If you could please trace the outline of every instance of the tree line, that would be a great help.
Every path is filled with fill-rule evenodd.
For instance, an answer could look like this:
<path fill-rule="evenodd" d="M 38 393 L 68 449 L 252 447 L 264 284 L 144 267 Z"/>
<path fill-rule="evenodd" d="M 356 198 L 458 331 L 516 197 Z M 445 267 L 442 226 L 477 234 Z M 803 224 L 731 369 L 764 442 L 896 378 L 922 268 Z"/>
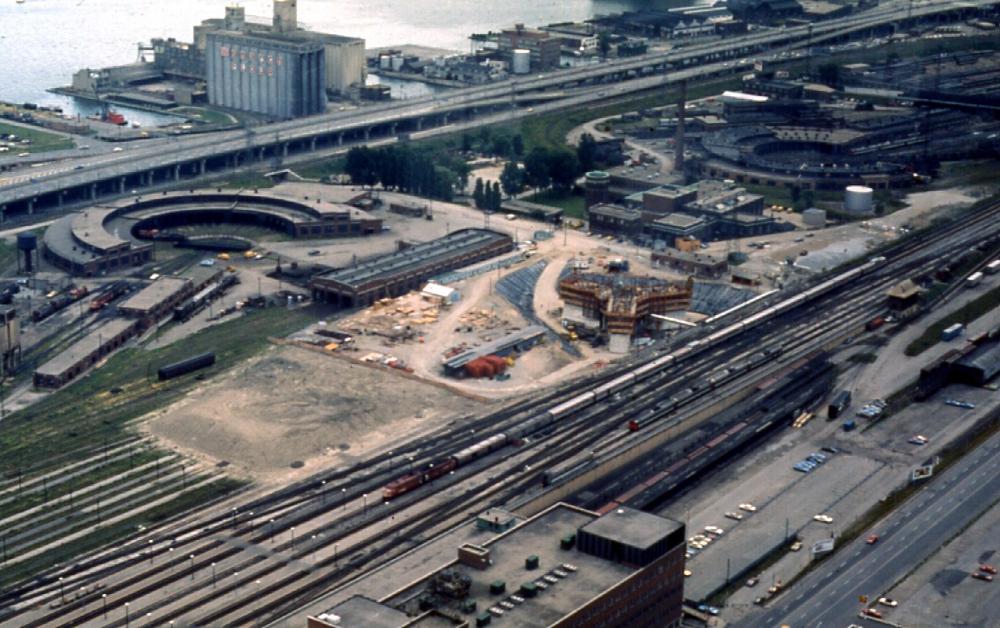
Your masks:
<path fill-rule="evenodd" d="M 456 189 L 464 189 L 467 183 L 470 169 L 463 159 L 448 154 L 417 149 L 408 145 L 379 147 L 374 149 L 365 146 L 355 147 L 348 151 L 344 168 L 354 184 L 371 187 L 379 184 L 388 189 L 446 201 L 452 201 Z"/>

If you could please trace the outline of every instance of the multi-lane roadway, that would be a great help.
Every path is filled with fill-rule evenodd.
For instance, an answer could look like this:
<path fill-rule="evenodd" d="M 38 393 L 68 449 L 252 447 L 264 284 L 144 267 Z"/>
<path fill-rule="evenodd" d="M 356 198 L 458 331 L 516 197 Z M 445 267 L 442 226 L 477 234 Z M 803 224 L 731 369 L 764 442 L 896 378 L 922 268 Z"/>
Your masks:
<path fill-rule="evenodd" d="M 209 136 L 179 137 L 167 142 L 142 143 L 127 153 L 110 157 L 72 159 L 72 168 L 40 171 L 26 180 L 0 181 L 0 207 L 51 193 L 164 168 L 266 147 L 282 150 L 289 143 L 348 132 L 363 133 L 381 126 L 390 129 L 400 122 L 448 124 L 447 117 L 460 113 L 467 116 L 478 106 L 533 93 L 562 88 L 566 94 L 565 105 L 573 105 L 601 100 L 608 96 L 602 89 L 579 88 L 610 80 L 633 81 L 636 89 L 641 89 L 639 76 L 655 73 L 662 84 L 703 77 L 725 71 L 737 71 L 750 62 L 744 56 L 755 51 L 771 50 L 779 46 L 800 46 L 898 21 L 904 2 L 890 2 L 876 9 L 810 26 L 754 31 L 743 36 L 632 58 L 562 70 L 545 75 L 452 91 L 448 94 L 354 110 L 340 111 L 304 119 L 265 125 L 251 130 L 220 132 Z M 950 0 L 940 0 L 913 6 L 911 12 L 914 18 L 964 7 L 993 5 L 997 0 L 972 0 L 960 5 Z M 744 57 L 741 61 L 720 63 L 736 57 Z M 532 112 L 524 110 L 512 115 L 527 115 Z"/>
<path fill-rule="evenodd" d="M 1000 434 L 997 434 L 961 459 L 892 514 L 870 530 L 881 538 L 873 546 L 866 543 L 867 532 L 850 544 L 840 549 L 818 568 L 786 591 L 772 608 L 763 613 L 751 614 L 737 626 L 775 626 L 786 625 L 802 628 L 844 627 L 852 623 L 867 626 L 878 626 L 876 622 L 858 616 L 863 608 L 877 607 L 888 616 L 885 607 L 878 607 L 877 598 L 988 509 L 1000 496 Z M 867 596 L 867 605 L 860 602 L 861 596 Z"/>

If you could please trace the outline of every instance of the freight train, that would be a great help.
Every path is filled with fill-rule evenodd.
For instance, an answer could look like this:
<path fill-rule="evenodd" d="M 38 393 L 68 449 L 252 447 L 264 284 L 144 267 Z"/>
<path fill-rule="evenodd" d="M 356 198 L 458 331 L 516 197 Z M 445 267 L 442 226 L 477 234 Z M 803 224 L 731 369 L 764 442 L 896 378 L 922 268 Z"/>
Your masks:
<path fill-rule="evenodd" d="M 95 312 L 101 310 L 115 299 L 124 294 L 128 291 L 129 286 L 128 282 L 122 280 L 112 283 L 96 296 L 91 302 L 89 306 L 90 310 Z"/>
<path fill-rule="evenodd" d="M 667 355 L 659 357 L 590 390 L 554 406 L 504 433 L 493 436 L 437 463 L 429 465 L 427 469 L 404 475 L 383 487 L 383 497 L 388 500 L 418 487 L 476 458 L 510 444 L 520 443 L 524 437 L 543 431 L 566 417 L 652 376 L 673 365 L 691 357 L 720 342 L 766 322 L 880 267 L 886 260 L 879 256 L 819 284 L 794 296 L 692 342 Z M 676 403 L 682 403 L 698 389 L 697 383 L 678 397 Z"/>
<path fill-rule="evenodd" d="M 58 312 L 67 307 L 71 304 L 85 297 L 89 292 L 86 287 L 80 287 L 72 286 L 69 290 L 56 296 L 31 313 L 32 321 L 39 322 Z"/>

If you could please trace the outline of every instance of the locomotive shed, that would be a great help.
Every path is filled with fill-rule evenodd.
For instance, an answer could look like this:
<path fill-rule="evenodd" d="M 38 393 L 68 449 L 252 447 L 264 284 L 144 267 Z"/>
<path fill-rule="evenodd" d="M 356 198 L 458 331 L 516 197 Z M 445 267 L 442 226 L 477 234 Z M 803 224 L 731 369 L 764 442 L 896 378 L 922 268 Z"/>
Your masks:
<path fill-rule="evenodd" d="M 398 251 L 352 267 L 318 275 L 310 283 L 314 300 L 331 303 L 344 307 L 370 306 L 380 298 L 395 297 L 420 288 L 425 281 L 436 275 L 510 252 L 514 246 L 513 239 L 508 235 L 485 229 L 462 229 L 432 241 L 403 248 Z"/>
<path fill-rule="evenodd" d="M 144 231 L 156 231 L 192 225 L 218 224 L 251 225 L 286 234 L 292 238 L 349 237 L 374 235 L 381 232 L 383 220 L 349 205 L 324 201 L 319 198 L 272 191 L 266 194 L 253 190 L 229 192 L 217 189 L 168 192 L 149 197 L 138 196 L 111 203 L 96 205 L 82 211 L 69 214 L 55 221 L 46 232 L 44 238 L 44 255 L 49 262 L 74 275 L 93 276 L 101 273 L 121 271 L 150 262 L 153 258 L 154 248 L 148 238 L 138 235 Z"/>

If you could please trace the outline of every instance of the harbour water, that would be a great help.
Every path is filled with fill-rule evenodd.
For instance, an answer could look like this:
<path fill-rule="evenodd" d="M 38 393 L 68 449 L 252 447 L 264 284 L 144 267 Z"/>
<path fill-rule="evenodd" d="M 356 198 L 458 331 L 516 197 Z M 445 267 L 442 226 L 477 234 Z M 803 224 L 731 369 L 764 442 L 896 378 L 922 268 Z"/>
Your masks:
<path fill-rule="evenodd" d="M 0 0 L 0 100 L 62 106 L 67 113 L 91 113 L 95 106 L 44 91 L 48 88 L 70 84 L 72 73 L 83 67 L 95 68 L 132 62 L 137 59 L 137 44 L 158 37 L 173 37 L 183 41 L 192 41 L 192 26 L 207 18 L 221 17 L 230 0 L 95 0 Z M 643 8 L 676 6 L 692 3 L 687 0 L 508 0 L 501 2 L 466 0 L 299 0 L 298 20 L 310 29 L 365 38 L 368 48 L 410 43 L 467 52 L 470 33 L 501 29 L 519 22 L 531 26 L 563 21 L 581 20 L 592 16 Z M 265 20 L 271 13 L 271 0 L 246 0 L 241 2 L 249 16 Z"/>

